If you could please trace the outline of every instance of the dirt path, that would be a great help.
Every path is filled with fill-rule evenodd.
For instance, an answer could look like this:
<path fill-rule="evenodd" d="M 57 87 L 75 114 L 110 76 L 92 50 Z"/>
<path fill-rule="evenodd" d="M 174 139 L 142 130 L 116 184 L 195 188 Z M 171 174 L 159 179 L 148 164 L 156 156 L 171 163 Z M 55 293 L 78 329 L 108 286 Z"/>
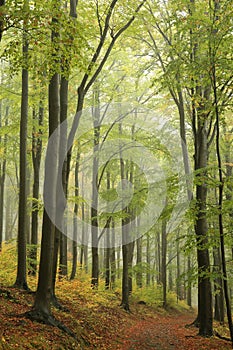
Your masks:
<path fill-rule="evenodd" d="M 117 344 L 115 348 L 121 350 L 149 350 L 153 349 L 162 350 L 181 350 L 185 349 L 190 350 L 202 350 L 206 349 L 217 350 L 232 349 L 231 344 L 232 343 L 213 337 L 209 339 L 200 337 L 197 334 L 198 330 L 195 328 L 186 328 L 185 325 L 190 324 L 193 320 L 193 316 L 189 315 L 177 314 L 178 315 L 147 317 L 143 320 L 135 320 L 134 324 L 127 330 L 124 335 L 117 339 Z"/>

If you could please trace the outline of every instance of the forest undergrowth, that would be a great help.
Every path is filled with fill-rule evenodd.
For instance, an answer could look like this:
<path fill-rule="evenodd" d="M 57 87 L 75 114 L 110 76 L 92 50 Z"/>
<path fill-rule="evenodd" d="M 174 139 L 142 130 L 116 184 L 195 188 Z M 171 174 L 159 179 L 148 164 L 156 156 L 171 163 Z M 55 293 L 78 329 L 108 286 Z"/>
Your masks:
<path fill-rule="evenodd" d="M 1 314 L 0 331 L 0 350 L 10 350 L 14 349 L 25 350 L 36 349 L 43 350 L 104 349 L 114 350 L 151 349 L 215 349 L 222 350 L 231 348 L 231 343 L 214 337 L 208 339 L 197 336 L 198 328 L 185 327 L 195 319 L 195 310 L 191 310 L 182 302 L 177 303 L 175 295 L 169 295 L 167 311 L 162 308 L 159 298 L 159 291 L 156 287 L 148 289 L 135 290 L 131 298 L 131 311 L 129 314 L 120 308 L 120 287 L 112 291 L 105 291 L 102 284 L 98 290 L 93 290 L 90 285 L 90 277 L 80 270 L 77 274 L 77 278 L 73 281 L 61 280 L 57 282 L 57 296 L 59 300 L 69 311 L 64 311 L 53 309 L 53 313 L 56 319 L 61 322 L 75 334 L 77 340 L 57 328 L 29 320 L 24 314 L 32 308 L 36 286 L 36 278 L 30 277 L 28 281 L 32 292 L 26 292 L 11 287 L 14 275 L 14 249 L 9 247 L 0 254 L 1 271 L 0 276 L 0 310 Z M 224 326 L 220 327 L 216 324 L 215 329 L 223 335 L 229 337 L 227 330 Z M 10 254 L 12 254 L 12 259 L 9 259 Z"/>

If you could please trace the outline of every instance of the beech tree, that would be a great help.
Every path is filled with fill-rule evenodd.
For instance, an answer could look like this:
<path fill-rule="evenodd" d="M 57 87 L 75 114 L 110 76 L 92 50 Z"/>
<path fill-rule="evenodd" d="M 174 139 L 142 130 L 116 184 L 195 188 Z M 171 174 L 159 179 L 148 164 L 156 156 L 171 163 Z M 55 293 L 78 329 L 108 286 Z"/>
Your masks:
<path fill-rule="evenodd" d="M 19 205 L 18 228 L 18 255 L 17 274 L 16 281 L 14 286 L 24 289 L 28 290 L 28 287 L 26 278 L 27 274 L 26 263 L 26 252 L 27 208 L 27 140 L 28 111 L 29 78 L 28 75 L 28 43 L 27 32 L 26 32 L 28 24 L 27 18 L 25 18 L 23 26 L 23 43 L 22 47 L 23 57 L 22 80 L 21 108 L 20 131 L 20 156 L 19 191 Z M 27 0 L 25 0 L 24 2 L 23 11 L 28 12 L 29 5 Z"/>
<path fill-rule="evenodd" d="M 55 323 L 51 319 L 51 312 L 50 305 L 51 301 L 52 275 L 52 268 L 54 253 L 54 233 L 55 227 L 44 208 L 42 231 L 41 253 L 38 284 L 34 306 L 29 316 L 38 319 L 45 320 L 48 322 Z M 111 35 L 112 39 L 98 65 L 96 70 L 93 70 L 103 48 L 108 34 L 110 30 L 110 22 L 113 12 L 118 0 L 113 0 L 109 7 L 102 27 L 102 21 L 98 16 L 100 33 L 100 39 L 98 43 L 94 54 L 91 59 L 86 71 L 82 79 L 78 89 L 78 101 L 76 110 L 80 119 L 85 96 L 90 88 L 93 84 L 98 76 L 107 60 L 114 45 L 119 36 L 129 27 L 136 17 L 132 15 L 127 22 L 114 34 Z M 52 75 L 49 85 L 49 137 L 59 125 L 58 118 L 60 109 L 59 96 L 59 70 Z M 45 171 L 45 184 L 44 191 L 50 191 L 49 205 L 54 209 L 56 186 L 57 155 L 58 149 L 55 144 L 55 155 L 53 160 L 53 164 L 46 164 Z M 59 3 L 56 3 L 55 12 L 52 22 L 52 34 L 51 41 L 55 44 L 54 59 L 53 63 L 57 66 L 58 58 L 57 53 L 58 47 L 56 46 L 59 36 L 59 20 L 57 16 L 59 12 Z M 73 131 L 77 128 L 79 119 L 76 118 L 69 136 L 69 140 L 74 137 Z M 69 174 L 71 155 L 71 148 L 68 154 L 67 174 Z M 136 13 L 141 9 L 144 1 L 136 8 Z M 51 178 L 51 172 L 53 180 L 52 183 L 47 179 Z M 47 173 L 49 170 L 50 178 Z"/>

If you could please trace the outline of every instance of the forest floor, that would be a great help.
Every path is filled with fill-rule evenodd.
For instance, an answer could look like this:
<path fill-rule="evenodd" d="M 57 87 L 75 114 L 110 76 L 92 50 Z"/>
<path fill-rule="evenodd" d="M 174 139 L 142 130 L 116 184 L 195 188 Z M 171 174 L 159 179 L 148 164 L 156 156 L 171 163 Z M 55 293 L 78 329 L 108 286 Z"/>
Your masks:
<path fill-rule="evenodd" d="M 217 350 L 232 349 L 230 342 L 221 340 L 215 337 L 207 338 L 203 338 L 197 335 L 198 329 L 194 327 L 186 327 L 193 322 L 195 315 L 191 313 L 178 313 L 174 311 L 162 315 L 156 312 L 152 317 L 146 311 L 144 317 L 140 319 L 135 319 L 133 326 L 126 330 L 119 345 L 116 349 L 127 350 L 149 350 L 153 349 L 162 350 L 183 350 L 185 349 L 190 350 L 219 349 Z"/>
<path fill-rule="evenodd" d="M 53 315 L 76 335 L 77 341 L 57 328 L 33 322 L 23 315 L 32 308 L 34 295 L 13 288 L 0 286 L 0 350 L 29 350 L 33 349 L 44 350 L 74 350 L 82 349 L 115 350 L 180 349 L 195 350 L 214 349 L 218 350 L 231 349 L 231 343 L 216 337 L 208 338 L 198 337 L 198 328 L 185 327 L 195 319 L 195 311 L 178 310 L 173 307 L 167 310 L 149 305 L 141 305 L 134 299 L 131 303 L 131 312 L 127 313 L 119 307 L 120 297 L 118 293 L 99 291 L 94 291 L 86 284 L 76 280 L 72 282 L 66 281 L 58 282 L 57 294 L 63 305 L 68 308 L 69 312 L 60 311 L 53 309 Z M 214 325 L 218 332 L 225 336 L 230 337 L 226 328 Z"/>

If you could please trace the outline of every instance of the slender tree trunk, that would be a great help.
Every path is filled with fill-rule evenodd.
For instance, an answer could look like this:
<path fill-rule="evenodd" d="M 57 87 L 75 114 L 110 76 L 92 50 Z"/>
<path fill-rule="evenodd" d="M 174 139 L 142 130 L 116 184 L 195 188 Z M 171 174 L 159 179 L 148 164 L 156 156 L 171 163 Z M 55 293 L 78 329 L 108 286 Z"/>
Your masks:
<path fill-rule="evenodd" d="M 146 260 L 147 264 L 146 279 L 146 285 L 149 286 L 151 281 L 151 271 L 150 273 L 151 269 L 150 262 L 151 262 L 150 255 L 150 237 L 149 233 L 147 233 L 146 238 Z"/>
<path fill-rule="evenodd" d="M 142 288 L 142 239 L 140 236 L 137 240 L 137 256 L 136 260 L 137 268 L 136 279 L 137 287 Z"/>
<path fill-rule="evenodd" d="M 39 106 L 38 127 L 33 127 L 32 140 L 32 152 L 33 174 L 33 192 L 32 207 L 31 230 L 31 247 L 29 257 L 30 259 L 29 274 L 35 276 L 37 269 L 37 256 L 38 234 L 38 223 L 39 205 L 38 200 L 39 202 L 39 188 L 40 172 L 40 168 L 42 148 L 42 140 L 41 138 L 42 132 L 41 128 L 43 124 L 44 114 L 44 108 L 41 100 Z M 36 112 L 34 108 L 33 113 L 33 119 L 36 123 Z"/>
<path fill-rule="evenodd" d="M 161 284 L 162 283 L 161 278 L 162 273 L 161 270 L 161 237 L 160 232 L 158 229 L 157 236 L 157 284 Z"/>
<path fill-rule="evenodd" d="M 92 182 L 92 199 L 91 216 L 91 220 L 92 226 L 91 224 L 92 244 L 92 284 L 94 287 L 98 287 L 99 273 L 99 265 L 98 242 L 98 173 L 99 161 L 98 154 L 100 138 L 100 128 L 99 124 L 100 118 L 99 104 L 100 106 L 99 95 L 99 88 L 97 84 L 94 93 L 94 103 L 95 105 L 93 113 L 94 134 L 93 155 L 93 159 Z"/>
<path fill-rule="evenodd" d="M 4 18 L 5 17 L 1 16 L 0 21 L 0 43 L 2 39 L 2 35 L 4 30 Z M 0 0 L 0 8 L 5 5 L 5 0 Z"/>
<path fill-rule="evenodd" d="M 122 253 L 123 261 L 122 282 L 122 297 L 121 306 L 127 311 L 129 311 L 129 273 L 128 269 L 129 259 L 129 245 L 126 240 L 127 238 L 128 233 L 126 227 L 128 220 L 124 218 L 123 220 L 122 218 Z M 124 161 L 122 158 L 121 151 L 120 154 L 120 167 L 121 175 L 122 187 L 122 191 L 124 191 L 124 185 L 123 181 L 125 178 L 125 166 Z M 119 130 L 120 136 L 122 133 L 122 128 L 120 124 L 119 126 Z M 126 209 L 122 208 L 123 211 L 126 211 Z"/>
<path fill-rule="evenodd" d="M 129 271 L 129 294 L 132 294 L 133 288 L 133 280 L 132 273 L 133 265 L 134 249 L 135 243 L 134 241 L 129 243 L 129 261 L 128 265 Z"/>
<path fill-rule="evenodd" d="M 105 288 L 108 289 L 110 288 L 110 278 L 111 272 L 110 267 L 111 269 L 110 258 L 111 254 L 110 241 L 110 231 L 111 233 L 110 222 L 107 226 L 106 231 L 106 239 L 105 258 Z M 110 185 L 110 174 L 111 173 L 107 172 L 107 191 L 109 191 L 111 186 Z"/>
<path fill-rule="evenodd" d="M 163 307 L 166 308 L 167 304 L 167 265 L 166 261 L 167 251 L 167 236 L 166 227 L 166 223 L 165 219 L 163 219 L 162 224 L 162 263 L 161 270 L 162 274 L 161 278 L 163 287 Z"/>
<path fill-rule="evenodd" d="M 115 223 L 113 218 L 112 220 L 111 231 L 112 245 L 110 257 L 111 275 L 110 277 L 111 281 L 111 289 L 113 289 L 115 288 L 116 276 L 116 258 L 115 241 Z"/>
<path fill-rule="evenodd" d="M 176 258 L 177 262 L 177 272 L 176 281 L 176 285 L 177 301 L 182 299 L 181 290 L 181 282 L 180 278 L 181 274 L 180 267 L 180 245 L 179 230 L 177 233 L 177 245 L 176 250 L 177 248 L 177 254 Z"/>
<path fill-rule="evenodd" d="M 108 289 L 110 288 L 110 257 L 111 249 L 109 247 L 108 241 L 109 243 L 110 242 L 109 238 L 110 232 L 110 227 L 107 227 L 106 232 L 107 237 L 106 237 L 108 242 L 107 241 L 107 248 L 105 248 L 105 288 Z"/>
<path fill-rule="evenodd" d="M 75 171 L 75 193 L 76 201 L 74 207 L 73 227 L 73 233 L 72 250 L 73 254 L 72 255 L 72 269 L 71 273 L 70 280 L 74 279 L 76 274 L 77 268 L 77 257 L 78 259 L 77 252 L 77 243 L 78 233 L 77 220 L 78 210 L 79 204 L 78 206 L 79 188 L 79 166 L 80 154 L 80 150 L 78 149 L 76 158 Z"/>
<path fill-rule="evenodd" d="M 3 142 L 3 148 L 4 146 L 3 155 L 3 160 L 1 164 L 0 165 L 0 253 L 2 249 L 3 233 L 3 229 L 4 203 L 5 186 L 6 172 L 6 164 L 7 160 L 6 157 L 7 139 L 7 135 L 5 134 Z M 9 106 L 6 106 L 5 125 L 6 127 L 8 124 L 8 120 Z M 2 102 L 0 102 L 1 103 L 0 118 L 0 128 L 2 125 Z M 2 141 L 0 136 L 0 142 Z M 6 233 L 5 235 L 5 241 L 6 239 Z"/>
<path fill-rule="evenodd" d="M 173 271 L 172 264 L 170 263 L 172 260 L 172 250 L 173 242 L 169 242 L 169 250 L 168 257 L 169 261 L 168 266 L 168 287 L 169 291 L 173 291 Z"/>
<path fill-rule="evenodd" d="M 23 36 L 23 56 L 26 67 L 22 69 L 22 83 L 21 106 L 20 133 L 20 172 L 19 176 L 20 180 L 19 195 L 19 206 L 18 229 L 18 243 L 17 241 L 18 253 L 17 275 L 15 285 L 13 286 L 27 290 L 29 289 L 27 283 L 26 258 L 26 242 L 27 220 L 27 135 L 28 113 L 28 71 L 27 67 L 28 61 L 28 43 L 25 30 Z M 27 10 L 28 6 L 27 0 L 26 0 L 24 4 L 25 9 Z M 24 23 L 24 27 L 27 25 Z"/>
<path fill-rule="evenodd" d="M 213 248 L 213 259 L 214 265 L 213 272 L 219 275 L 214 280 L 215 303 L 214 314 L 214 319 L 219 322 L 223 324 L 224 322 L 224 300 L 223 285 L 223 281 L 221 275 L 221 265 L 220 250 L 217 246 L 217 248 Z"/>
<path fill-rule="evenodd" d="M 85 209 L 85 204 L 86 203 L 82 202 L 81 207 L 82 225 L 81 229 L 82 231 L 82 239 L 80 253 L 80 265 L 82 269 L 85 268 L 85 272 L 88 273 L 88 248 L 86 244 L 85 246 L 85 236 L 87 242 L 88 240 L 89 231 L 88 233 L 87 230 L 85 222 L 86 218 Z M 82 174 L 81 181 L 82 179 L 81 184 L 82 198 L 84 198 L 84 174 Z"/>
<path fill-rule="evenodd" d="M 188 280 L 187 295 L 187 302 L 188 306 L 192 307 L 192 287 L 190 282 Z M 191 258 L 192 257 L 188 256 L 187 267 L 188 273 L 190 272 L 192 267 Z"/>

